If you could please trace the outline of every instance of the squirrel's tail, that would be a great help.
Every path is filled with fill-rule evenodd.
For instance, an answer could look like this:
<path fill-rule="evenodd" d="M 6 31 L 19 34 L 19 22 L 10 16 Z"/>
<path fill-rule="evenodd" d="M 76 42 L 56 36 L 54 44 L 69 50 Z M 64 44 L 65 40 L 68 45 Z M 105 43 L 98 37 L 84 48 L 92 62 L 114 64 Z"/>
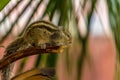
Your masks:
<path fill-rule="evenodd" d="M 3 78 L 0 80 L 10 80 L 11 76 L 12 76 L 12 72 L 14 64 L 13 62 L 12 64 L 10 64 L 2 69 L 2 74 L 1 78 Z"/>

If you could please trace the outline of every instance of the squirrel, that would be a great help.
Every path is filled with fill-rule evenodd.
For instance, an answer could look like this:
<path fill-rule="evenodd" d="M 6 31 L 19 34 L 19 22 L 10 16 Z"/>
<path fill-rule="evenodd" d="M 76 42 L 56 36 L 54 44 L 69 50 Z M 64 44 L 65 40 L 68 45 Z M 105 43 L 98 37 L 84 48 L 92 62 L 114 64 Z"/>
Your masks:
<path fill-rule="evenodd" d="M 38 46 L 42 48 L 40 49 L 46 49 L 46 46 L 66 46 L 70 44 L 71 42 L 71 35 L 69 31 L 64 29 L 65 28 L 59 27 L 61 26 L 56 26 L 49 22 L 45 21 L 37 21 L 33 23 L 28 26 L 21 37 L 18 38 L 8 45 L 8 46 L 5 51 L 5 54 L 3 58 L 17 51 L 23 50 L 28 48 L 31 47 Z M 2 69 L 2 80 L 10 80 L 11 72 L 13 68 L 14 64 L 13 62 L 12 64 L 10 64 Z"/>

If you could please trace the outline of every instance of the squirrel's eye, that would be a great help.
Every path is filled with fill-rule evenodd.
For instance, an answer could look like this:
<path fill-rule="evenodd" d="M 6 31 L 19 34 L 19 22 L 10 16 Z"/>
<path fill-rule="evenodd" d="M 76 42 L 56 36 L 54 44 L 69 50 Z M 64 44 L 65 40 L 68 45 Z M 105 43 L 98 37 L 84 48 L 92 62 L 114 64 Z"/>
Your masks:
<path fill-rule="evenodd" d="M 61 35 L 57 32 L 56 32 L 51 35 L 51 39 L 58 39 L 60 36 Z"/>

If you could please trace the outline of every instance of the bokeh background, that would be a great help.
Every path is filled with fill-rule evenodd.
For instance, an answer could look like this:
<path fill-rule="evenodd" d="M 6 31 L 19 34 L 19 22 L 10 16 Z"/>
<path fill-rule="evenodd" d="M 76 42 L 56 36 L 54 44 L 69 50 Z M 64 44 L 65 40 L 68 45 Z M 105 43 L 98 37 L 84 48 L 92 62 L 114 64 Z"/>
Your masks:
<path fill-rule="evenodd" d="M 0 3 L 0 36 L 0 60 L 3 57 L 5 48 L 14 40 L 22 34 L 27 26 L 31 23 L 39 20 L 43 20 L 50 21 L 54 24 L 60 26 L 61 26 L 66 29 L 69 30 L 72 36 L 72 44 L 61 54 L 48 54 L 36 55 L 32 56 L 16 61 L 16 64 L 13 71 L 13 74 L 17 75 L 18 74 L 34 68 L 41 67 L 39 68 L 46 67 L 55 67 L 57 72 L 56 75 L 56 80 L 120 80 L 120 73 L 119 64 L 120 40 L 119 36 L 120 30 L 120 0 L 9 0 L 1 0 Z"/>

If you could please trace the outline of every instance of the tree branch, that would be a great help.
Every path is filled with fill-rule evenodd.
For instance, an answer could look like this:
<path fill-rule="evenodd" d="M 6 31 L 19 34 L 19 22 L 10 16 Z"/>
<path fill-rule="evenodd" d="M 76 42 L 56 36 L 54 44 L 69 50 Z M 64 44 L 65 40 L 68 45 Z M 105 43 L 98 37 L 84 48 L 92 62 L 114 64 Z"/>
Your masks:
<path fill-rule="evenodd" d="M 12 64 L 11 63 L 16 61 L 16 60 L 29 56 L 37 54 L 41 54 L 50 53 L 61 53 L 64 48 L 64 46 L 57 46 L 53 47 L 47 47 L 46 49 L 42 49 L 39 47 L 31 47 L 24 50 L 18 51 L 9 55 L 9 56 L 4 57 L 1 61 L 0 59 L 0 69 L 1 69 L 8 65 L 8 64 Z"/>

